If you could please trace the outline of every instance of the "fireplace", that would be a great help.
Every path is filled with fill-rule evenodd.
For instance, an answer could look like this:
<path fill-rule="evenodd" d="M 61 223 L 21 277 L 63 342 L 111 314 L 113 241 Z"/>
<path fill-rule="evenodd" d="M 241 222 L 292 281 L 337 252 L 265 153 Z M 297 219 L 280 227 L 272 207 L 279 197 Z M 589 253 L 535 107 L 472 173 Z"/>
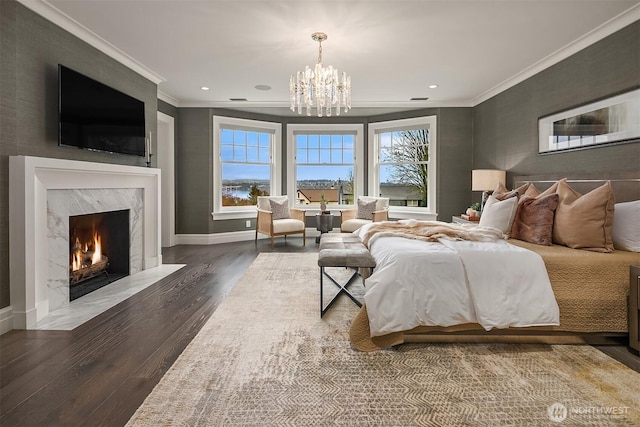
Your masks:
<path fill-rule="evenodd" d="M 123 294 L 133 295 L 162 262 L 160 242 L 160 170 L 152 168 L 34 157 L 10 156 L 9 160 L 10 264 L 11 318 L 7 321 L 0 320 L 0 330 L 7 324 L 14 329 L 38 329 L 37 323 L 60 313 L 85 307 L 89 313 L 95 313 L 92 307 L 102 307 L 119 303 Z M 69 219 L 73 216 L 115 211 L 128 210 L 129 262 L 128 276 L 70 303 L 69 254 L 71 245 Z M 106 254 L 110 264 L 118 254 Z M 119 292 L 122 283 L 127 288 Z M 111 293 L 111 289 L 118 294 L 117 298 Z M 104 304 L 95 301 L 101 297 Z"/>
<path fill-rule="evenodd" d="M 72 301 L 124 277 L 130 275 L 130 258 L 129 209 L 115 211 L 69 216 L 69 301 Z"/>

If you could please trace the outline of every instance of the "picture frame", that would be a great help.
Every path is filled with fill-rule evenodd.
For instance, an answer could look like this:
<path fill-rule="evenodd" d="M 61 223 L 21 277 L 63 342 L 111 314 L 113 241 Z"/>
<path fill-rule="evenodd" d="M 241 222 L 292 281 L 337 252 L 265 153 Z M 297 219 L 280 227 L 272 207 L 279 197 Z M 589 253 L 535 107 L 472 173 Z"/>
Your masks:
<path fill-rule="evenodd" d="M 539 154 L 559 152 L 603 146 L 609 144 L 640 141 L 640 88 L 628 92 L 580 106 L 569 110 L 542 117 L 538 120 L 539 140 Z"/>

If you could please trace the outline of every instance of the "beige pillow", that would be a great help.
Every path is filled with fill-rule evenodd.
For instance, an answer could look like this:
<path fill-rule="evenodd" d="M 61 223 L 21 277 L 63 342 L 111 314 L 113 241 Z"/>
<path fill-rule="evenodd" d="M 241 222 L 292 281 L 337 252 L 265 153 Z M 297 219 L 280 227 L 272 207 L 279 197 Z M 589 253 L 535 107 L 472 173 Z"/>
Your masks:
<path fill-rule="evenodd" d="M 289 212 L 288 199 L 283 200 L 281 203 L 273 199 L 269 199 L 272 215 L 272 220 L 286 219 L 290 218 Z"/>
<path fill-rule="evenodd" d="M 373 214 L 376 210 L 376 205 L 377 201 L 375 200 L 370 201 L 366 201 L 362 199 L 357 199 L 357 209 L 356 218 L 361 219 L 372 220 Z"/>
<path fill-rule="evenodd" d="M 559 203 L 556 213 L 553 231 L 553 242 L 577 249 L 583 249 L 598 252 L 611 252 L 614 248 L 611 233 L 613 223 L 615 199 L 613 189 L 610 181 L 584 195 L 580 194 L 569 186 L 565 179 L 557 182 L 557 193 L 559 197 Z"/>
<path fill-rule="evenodd" d="M 511 238 L 517 239 L 536 244 L 550 246 L 552 243 L 554 216 L 559 200 L 559 196 L 555 193 L 534 197 L 524 196 L 520 198 L 517 209 L 511 232 Z"/>
<path fill-rule="evenodd" d="M 558 186 L 561 182 L 565 182 L 566 183 L 567 178 L 563 178 L 555 183 L 547 189 L 542 192 L 541 192 L 536 188 L 534 186 L 535 190 L 539 193 L 536 195 L 532 195 L 532 197 L 546 196 L 547 195 L 557 193 L 557 190 Z"/>
<path fill-rule="evenodd" d="M 533 183 L 528 183 L 528 184 L 524 193 L 520 193 L 520 196 L 524 196 L 523 195 L 531 197 L 536 197 L 541 194 L 540 190 L 537 189 Z"/>
<path fill-rule="evenodd" d="M 505 186 L 501 183 L 499 183 L 496 188 L 493 192 L 492 195 L 499 200 L 504 200 L 513 196 L 519 197 L 525 195 L 532 197 L 538 196 L 541 192 L 531 183 L 526 183 L 512 190 L 507 190 Z"/>

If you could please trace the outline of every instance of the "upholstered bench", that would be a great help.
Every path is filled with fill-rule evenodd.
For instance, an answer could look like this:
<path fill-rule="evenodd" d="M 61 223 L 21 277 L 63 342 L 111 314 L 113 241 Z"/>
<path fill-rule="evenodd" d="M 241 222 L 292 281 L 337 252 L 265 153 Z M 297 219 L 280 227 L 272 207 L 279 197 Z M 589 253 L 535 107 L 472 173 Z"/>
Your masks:
<path fill-rule="evenodd" d="M 321 318 L 325 313 L 342 293 L 346 294 L 350 299 L 360 307 L 363 305 L 347 288 L 355 279 L 360 271 L 364 279 L 369 275 L 371 270 L 377 265 L 369 251 L 359 238 L 351 233 L 327 233 L 322 235 L 319 247 L 318 265 L 320 266 L 320 298 Z M 345 284 L 341 284 L 325 271 L 325 267 L 338 267 L 353 268 L 354 272 Z M 328 277 L 339 289 L 337 293 L 325 307 L 323 304 L 323 280 L 324 276 Z"/>

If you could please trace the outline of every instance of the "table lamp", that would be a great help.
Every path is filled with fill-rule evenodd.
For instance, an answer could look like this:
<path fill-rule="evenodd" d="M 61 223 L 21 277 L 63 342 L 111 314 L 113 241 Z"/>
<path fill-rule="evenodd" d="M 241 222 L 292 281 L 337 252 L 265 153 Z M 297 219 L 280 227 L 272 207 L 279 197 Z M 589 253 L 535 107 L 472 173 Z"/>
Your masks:
<path fill-rule="evenodd" d="M 472 191 L 482 191 L 482 199 L 480 212 L 482 212 L 485 203 L 489 194 L 493 192 L 497 185 L 501 184 L 505 185 L 506 181 L 506 171 L 491 169 L 477 169 L 472 171 Z"/>

